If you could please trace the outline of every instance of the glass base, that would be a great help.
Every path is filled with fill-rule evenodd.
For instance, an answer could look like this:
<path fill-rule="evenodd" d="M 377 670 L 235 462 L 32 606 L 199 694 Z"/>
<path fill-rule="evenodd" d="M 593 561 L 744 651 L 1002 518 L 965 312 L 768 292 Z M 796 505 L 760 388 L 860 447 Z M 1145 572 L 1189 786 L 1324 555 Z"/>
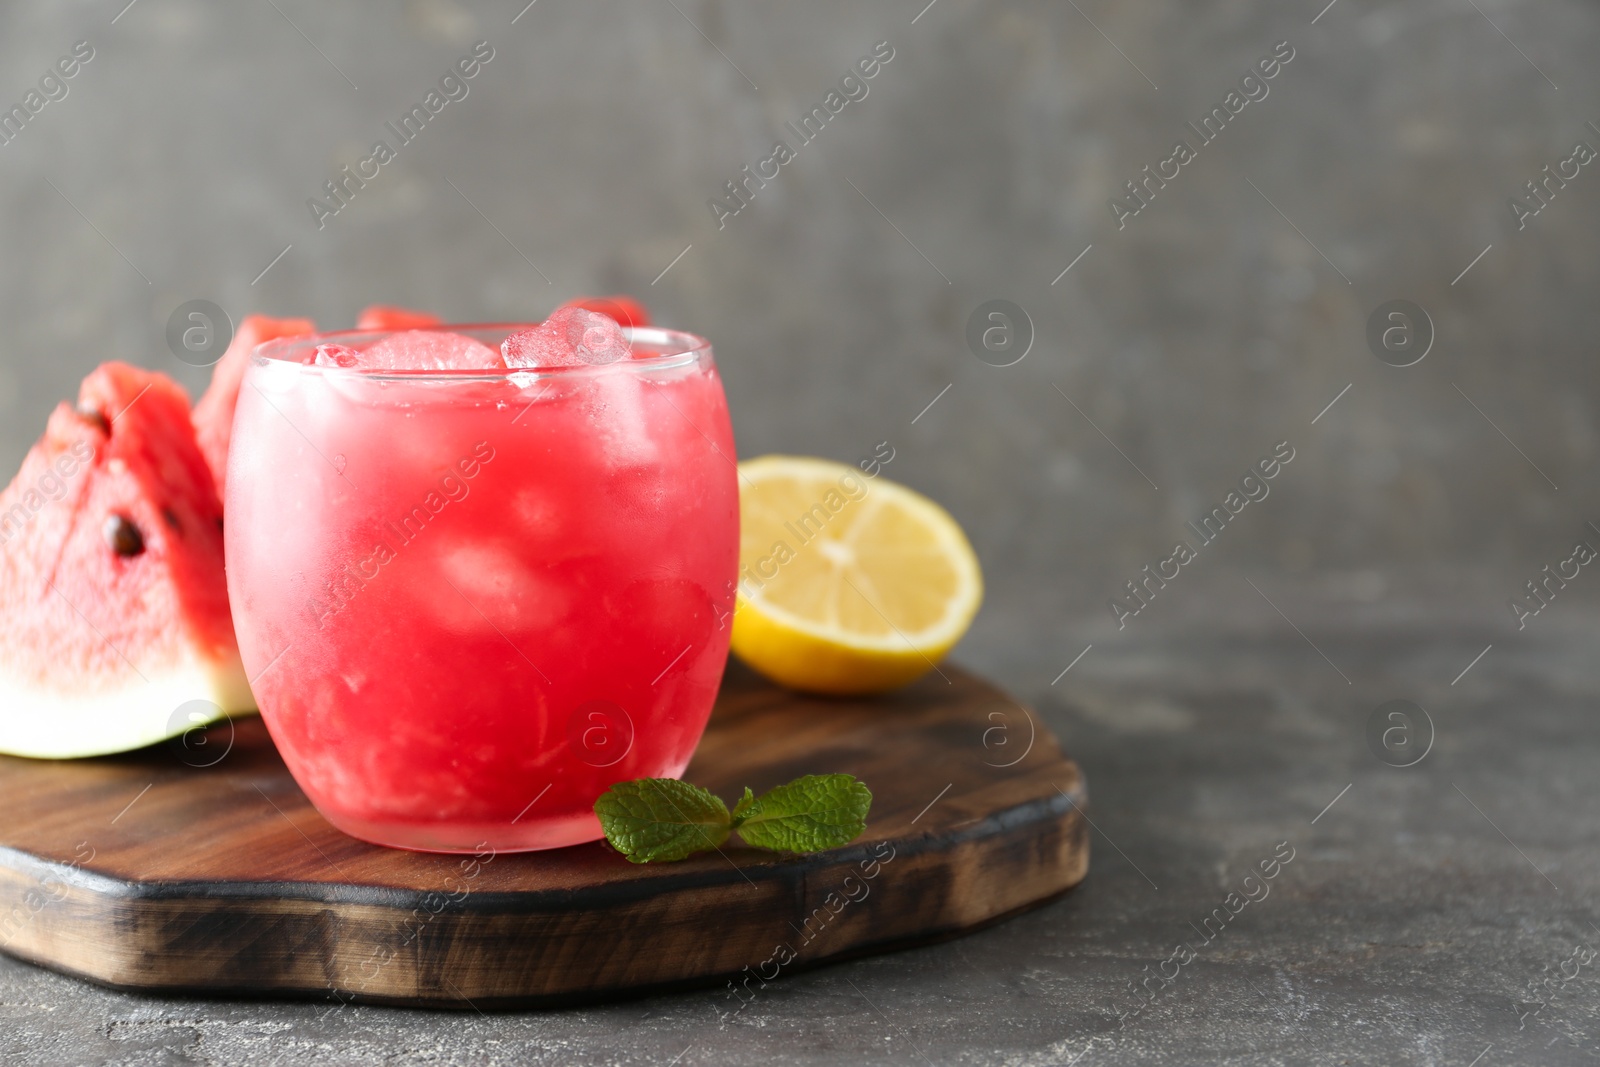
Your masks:
<path fill-rule="evenodd" d="M 562 817 L 526 818 L 513 823 L 457 821 L 425 823 L 366 819 L 329 811 L 319 807 L 319 812 L 339 830 L 355 838 L 382 846 L 420 852 L 455 854 L 498 854 L 547 850 L 596 841 L 604 837 L 598 818 L 591 811 Z"/>

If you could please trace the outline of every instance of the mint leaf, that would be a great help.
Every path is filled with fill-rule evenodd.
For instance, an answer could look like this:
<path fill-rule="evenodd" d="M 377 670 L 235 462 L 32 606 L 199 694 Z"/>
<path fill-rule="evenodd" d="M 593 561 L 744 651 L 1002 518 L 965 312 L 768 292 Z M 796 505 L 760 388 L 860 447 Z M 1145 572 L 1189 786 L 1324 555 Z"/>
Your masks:
<path fill-rule="evenodd" d="M 738 824 L 738 831 L 742 839 L 752 846 L 779 851 L 814 852 L 841 846 L 856 838 L 864 829 L 872 798 L 870 791 L 864 784 L 846 773 L 817 776 L 805 776 L 771 790 L 751 802 L 742 799 L 735 810 L 742 816 Z"/>
<path fill-rule="evenodd" d="M 647 778 L 617 783 L 595 801 L 594 810 L 610 843 L 632 863 L 679 860 L 697 852 L 720 846 L 729 836 L 731 821 L 726 805 L 709 791 L 676 779 Z"/>
<path fill-rule="evenodd" d="M 734 808 L 732 814 L 732 824 L 735 829 L 744 821 L 749 810 L 753 806 L 755 798 L 750 787 L 746 786 L 743 795 Z"/>

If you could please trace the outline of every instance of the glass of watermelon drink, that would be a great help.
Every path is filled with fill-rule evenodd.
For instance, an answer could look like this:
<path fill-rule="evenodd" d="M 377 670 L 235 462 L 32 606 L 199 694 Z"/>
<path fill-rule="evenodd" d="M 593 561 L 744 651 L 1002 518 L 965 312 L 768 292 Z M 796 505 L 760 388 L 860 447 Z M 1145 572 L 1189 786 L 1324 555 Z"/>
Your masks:
<path fill-rule="evenodd" d="M 576 345 L 549 336 L 559 313 L 543 326 L 444 326 L 395 334 L 350 332 L 275 341 L 256 349 L 236 409 L 225 506 L 228 583 L 241 652 L 265 722 L 295 780 L 327 820 L 350 835 L 382 845 L 437 852 L 535 850 L 591 841 L 603 836 L 591 805 L 618 780 L 681 775 L 707 723 L 726 659 L 737 563 L 738 502 L 731 425 L 710 345 L 693 335 L 649 327 L 573 332 Z"/>

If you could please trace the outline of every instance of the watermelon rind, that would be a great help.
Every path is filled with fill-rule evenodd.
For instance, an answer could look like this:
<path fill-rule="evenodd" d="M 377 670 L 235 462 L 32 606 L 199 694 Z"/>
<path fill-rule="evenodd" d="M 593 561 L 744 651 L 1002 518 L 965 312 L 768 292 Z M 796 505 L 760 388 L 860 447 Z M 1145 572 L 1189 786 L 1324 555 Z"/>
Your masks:
<path fill-rule="evenodd" d="M 254 713 L 255 704 L 240 662 L 208 662 L 191 653 L 180 663 L 159 672 L 144 671 L 150 681 L 96 692 L 61 692 L 53 687 L 32 686 L 14 677 L 0 676 L 0 752 L 32 758 L 61 759 L 104 755 L 140 748 L 180 736 L 203 725 Z"/>

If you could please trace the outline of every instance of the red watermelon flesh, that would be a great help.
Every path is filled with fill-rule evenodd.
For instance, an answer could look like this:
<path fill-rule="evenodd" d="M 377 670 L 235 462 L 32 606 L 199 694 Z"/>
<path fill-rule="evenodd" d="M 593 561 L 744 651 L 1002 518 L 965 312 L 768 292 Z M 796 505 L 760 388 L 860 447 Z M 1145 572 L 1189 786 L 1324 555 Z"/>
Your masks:
<path fill-rule="evenodd" d="M 199 446 L 212 473 L 219 499 L 225 496 L 226 471 L 234 412 L 245 372 L 248 368 L 250 354 L 258 345 L 278 338 L 307 335 L 315 332 L 315 325 L 310 319 L 276 319 L 260 315 L 248 315 L 241 322 L 224 355 L 214 368 L 211 383 L 194 408 L 192 416 Z"/>
<path fill-rule="evenodd" d="M 356 329 L 364 331 L 395 331 L 421 329 L 442 324 L 443 320 L 432 313 L 394 306 L 372 305 L 363 310 L 357 320 Z"/>
<path fill-rule="evenodd" d="M 206 460 L 197 445 L 186 393 L 164 375 L 108 362 L 83 381 L 78 409 L 60 404 L 11 485 L 0 496 L 0 751 L 35 757 L 87 756 L 136 748 L 185 732 L 202 720 L 254 709 L 234 636 L 224 575 L 221 507 Z"/>

